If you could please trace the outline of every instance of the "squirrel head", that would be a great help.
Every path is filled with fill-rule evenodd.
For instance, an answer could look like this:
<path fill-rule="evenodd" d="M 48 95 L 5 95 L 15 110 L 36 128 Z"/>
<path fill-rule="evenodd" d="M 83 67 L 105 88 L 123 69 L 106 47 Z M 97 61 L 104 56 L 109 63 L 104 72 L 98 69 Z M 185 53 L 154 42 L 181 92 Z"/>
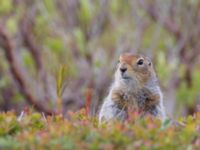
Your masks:
<path fill-rule="evenodd" d="M 152 62 L 151 61 L 149 58 L 142 55 L 138 55 L 130 53 L 123 53 L 125 54 L 121 54 L 119 58 L 119 63 L 117 67 L 116 76 L 116 80 L 119 80 L 126 83 L 131 83 L 131 81 L 132 81 L 139 86 L 143 86 L 144 85 L 151 80 L 156 78 L 156 77 Z"/>

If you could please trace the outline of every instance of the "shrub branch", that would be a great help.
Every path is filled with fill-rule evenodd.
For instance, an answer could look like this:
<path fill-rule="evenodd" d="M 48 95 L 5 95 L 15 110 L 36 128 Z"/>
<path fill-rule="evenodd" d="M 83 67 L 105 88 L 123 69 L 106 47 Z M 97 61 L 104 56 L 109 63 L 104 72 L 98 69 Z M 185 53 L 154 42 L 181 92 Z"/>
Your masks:
<path fill-rule="evenodd" d="M 13 77 L 18 84 L 19 85 L 19 89 L 22 94 L 28 103 L 33 106 L 36 110 L 43 112 L 49 115 L 56 113 L 52 110 L 47 108 L 38 102 L 42 100 L 37 100 L 34 96 L 29 89 L 29 87 L 28 82 L 26 78 L 22 72 L 22 68 L 18 62 L 15 56 L 14 50 L 12 45 L 11 41 L 8 36 L 4 30 L 4 29 L 1 25 L 0 28 L 0 45 L 3 49 L 5 54 L 5 58 L 7 59 L 10 69 L 11 74 L 12 72 Z"/>

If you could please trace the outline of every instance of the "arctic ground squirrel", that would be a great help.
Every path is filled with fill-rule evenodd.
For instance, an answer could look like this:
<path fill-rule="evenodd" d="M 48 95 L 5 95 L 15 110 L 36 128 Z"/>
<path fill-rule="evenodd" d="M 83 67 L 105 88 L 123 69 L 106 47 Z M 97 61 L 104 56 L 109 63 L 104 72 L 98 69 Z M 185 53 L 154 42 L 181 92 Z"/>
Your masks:
<path fill-rule="evenodd" d="M 163 104 L 163 95 L 159 86 L 156 74 L 154 70 L 152 62 L 149 58 L 142 55 L 137 55 L 130 53 L 125 53 L 120 55 L 119 61 L 115 75 L 114 81 L 111 87 L 108 95 L 105 99 L 101 107 L 99 115 L 99 122 L 109 121 L 114 119 L 125 120 L 128 115 L 128 109 L 130 108 L 139 112 L 144 116 L 149 114 L 161 119 L 161 120 L 165 120 L 166 116 L 165 111 Z"/>

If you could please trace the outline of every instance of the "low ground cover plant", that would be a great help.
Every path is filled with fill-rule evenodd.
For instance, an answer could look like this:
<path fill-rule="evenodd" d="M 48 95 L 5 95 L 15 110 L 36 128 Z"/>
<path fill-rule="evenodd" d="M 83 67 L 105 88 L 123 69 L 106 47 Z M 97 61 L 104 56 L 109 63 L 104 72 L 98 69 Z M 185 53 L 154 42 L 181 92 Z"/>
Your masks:
<path fill-rule="evenodd" d="M 151 117 L 139 118 L 137 114 L 133 114 L 126 122 L 118 122 L 118 121 L 107 124 L 103 124 L 99 125 L 96 117 L 88 116 L 84 108 L 77 112 L 69 112 L 69 117 L 63 117 L 62 115 L 46 116 L 41 113 L 33 112 L 25 113 L 19 117 L 13 112 L 2 112 L 0 115 L 0 149 L 21 149 L 19 150 L 28 149 L 109 149 L 156 149 L 167 149 L 165 150 L 174 149 L 200 149 L 200 112 L 186 118 L 178 118 L 175 123 L 171 120 L 167 120 L 163 123 L 156 119 Z"/>

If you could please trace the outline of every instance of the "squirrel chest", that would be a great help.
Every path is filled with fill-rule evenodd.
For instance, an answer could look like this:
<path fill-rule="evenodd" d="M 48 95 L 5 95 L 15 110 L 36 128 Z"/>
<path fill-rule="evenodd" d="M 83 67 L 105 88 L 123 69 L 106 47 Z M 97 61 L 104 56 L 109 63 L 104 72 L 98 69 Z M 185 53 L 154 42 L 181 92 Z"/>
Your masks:
<path fill-rule="evenodd" d="M 134 110 L 143 111 L 149 109 L 154 106 L 158 104 L 160 99 L 160 95 L 158 94 L 154 94 L 149 90 L 145 88 L 140 89 L 136 91 L 128 91 L 118 88 L 119 89 L 115 88 L 117 89 L 113 89 L 112 94 L 112 99 L 117 106 L 121 109 L 128 110 L 126 109 L 130 108 Z"/>

